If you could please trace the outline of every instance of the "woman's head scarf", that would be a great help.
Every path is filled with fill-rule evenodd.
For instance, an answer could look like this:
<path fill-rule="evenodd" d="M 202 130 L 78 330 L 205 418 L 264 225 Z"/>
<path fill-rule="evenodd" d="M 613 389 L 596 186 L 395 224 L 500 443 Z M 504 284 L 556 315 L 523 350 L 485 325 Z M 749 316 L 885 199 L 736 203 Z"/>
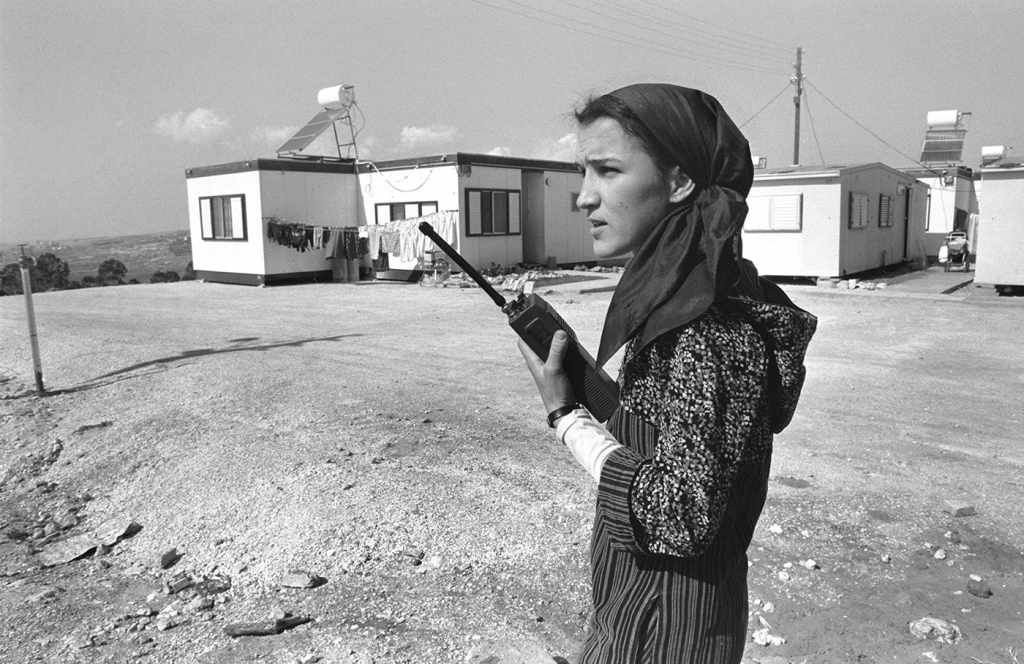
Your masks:
<path fill-rule="evenodd" d="M 687 200 L 671 209 L 631 258 L 609 305 L 597 359 L 601 366 L 628 340 L 635 337 L 640 349 L 664 333 L 684 325 L 702 315 L 715 301 L 748 289 L 758 281 L 752 265 L 740 258 L 739 234 L 748 209 L 745 199 L 753 181 L 753 167 L 748 142 L 715 98 L 701 91 L 667 84 L 635 84 L 608 93 L 626 105 L 658 143 L 657 148 L 694 181 L 695 188 Z"/>

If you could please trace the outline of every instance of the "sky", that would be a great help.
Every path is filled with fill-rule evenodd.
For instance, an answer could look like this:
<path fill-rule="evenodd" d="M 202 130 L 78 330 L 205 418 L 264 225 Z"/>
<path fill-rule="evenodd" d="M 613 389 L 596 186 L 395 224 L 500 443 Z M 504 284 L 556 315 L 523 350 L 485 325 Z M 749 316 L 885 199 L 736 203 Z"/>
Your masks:
<path fill-rule="evenodd" d="M 797 47 L 802 47 L 806 95 L 801 118 L 800 163 L 809 165 L 883 162 L 896 167 L 914 166 L 919 155 L 929 109 L 971 112 L 963 162 L 977 166 L 982 145 L 1005 144 L 1024 155 L 1024 59 L 1016 53 L 1024 30 L 1024 4 L 1019 0 L 778 0 L 773 2 L 670 0 L 314 0 L 92 0 L 88 1 L 0 0 L 0 243 L 127 235 L 188 228 L 184 169 L 275 155 L 276 148 L 318 111 L 317 90 L 344 82 L 356 86 L 359 157 L 375 161 L 459 151 L 571 160 L 573 156 L 571 110 L 587 97 L 633 82 L 669 82 L 705 90 L 717 97 L 770 167 L 793 163 L 793 67 Z M 334 144 L 320 140 L 311 152 L 330 154 Z"/>

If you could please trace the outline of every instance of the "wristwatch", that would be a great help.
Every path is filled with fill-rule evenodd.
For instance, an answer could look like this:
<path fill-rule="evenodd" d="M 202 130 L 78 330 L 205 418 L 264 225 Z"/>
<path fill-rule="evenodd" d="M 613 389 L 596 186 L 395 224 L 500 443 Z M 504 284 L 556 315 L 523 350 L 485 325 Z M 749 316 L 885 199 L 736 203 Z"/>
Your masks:
<path fill-rule="evenodd" d="M 547 421 L 550 428 L 556 428 L 556 421 L 562 417 L 569 414 L 575 410 L 582 407 L 580 403 L 573 403 L 571 404 L 565 405 L 555 409 L 548 413 L 547 417 Z"/>

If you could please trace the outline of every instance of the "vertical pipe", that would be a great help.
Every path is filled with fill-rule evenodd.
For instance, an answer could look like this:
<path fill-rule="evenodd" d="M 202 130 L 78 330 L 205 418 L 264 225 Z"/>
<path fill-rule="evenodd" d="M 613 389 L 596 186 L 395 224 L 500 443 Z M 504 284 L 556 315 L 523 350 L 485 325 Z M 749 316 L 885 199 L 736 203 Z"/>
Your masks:
<path fill-rule="evenodd" d="M 33 360 L 34 376 L 38 395 L 43 395 L 45 391 L 43 381 L 37 334 L 32 297 L 30 269 L 32 259 L 24 254 L 24 249 L 22 246 L 22 257 L 20 263 L 22 282 L 22 287 L 25 298 L 27 319 Z"/>

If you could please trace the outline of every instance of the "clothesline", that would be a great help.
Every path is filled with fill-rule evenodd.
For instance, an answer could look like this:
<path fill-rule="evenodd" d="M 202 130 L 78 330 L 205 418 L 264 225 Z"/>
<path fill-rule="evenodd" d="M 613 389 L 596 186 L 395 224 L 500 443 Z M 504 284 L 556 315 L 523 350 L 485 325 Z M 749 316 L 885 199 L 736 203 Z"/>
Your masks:
<path fill-rule="evenodd" d="M 420 232 L 418 227 L 421 222 L 428 222 L 440 237 L 450 244 L 455 244 L 458 225 L 458 210 L 450 210 L 430 214 L 419 217 L 366 226 L 369 253 L 371 258 L 377 259 L 382 252 L 395 256 L 404 261 L 412 261 L 422 259 L 427 251 L 432 250 L 434 246 L 432 241 Z"/>
<path fill-rule="evenodd" d="M 308 224 L 285 222 L 274 217 L 267 217 L 267 237 L 276 243 L 300 252 L 323 250 L 325 258 L 335 258 L 356 259 L 369 253 L 366 238 L 361 238 L 358 227 L 313 226 Z"/>

